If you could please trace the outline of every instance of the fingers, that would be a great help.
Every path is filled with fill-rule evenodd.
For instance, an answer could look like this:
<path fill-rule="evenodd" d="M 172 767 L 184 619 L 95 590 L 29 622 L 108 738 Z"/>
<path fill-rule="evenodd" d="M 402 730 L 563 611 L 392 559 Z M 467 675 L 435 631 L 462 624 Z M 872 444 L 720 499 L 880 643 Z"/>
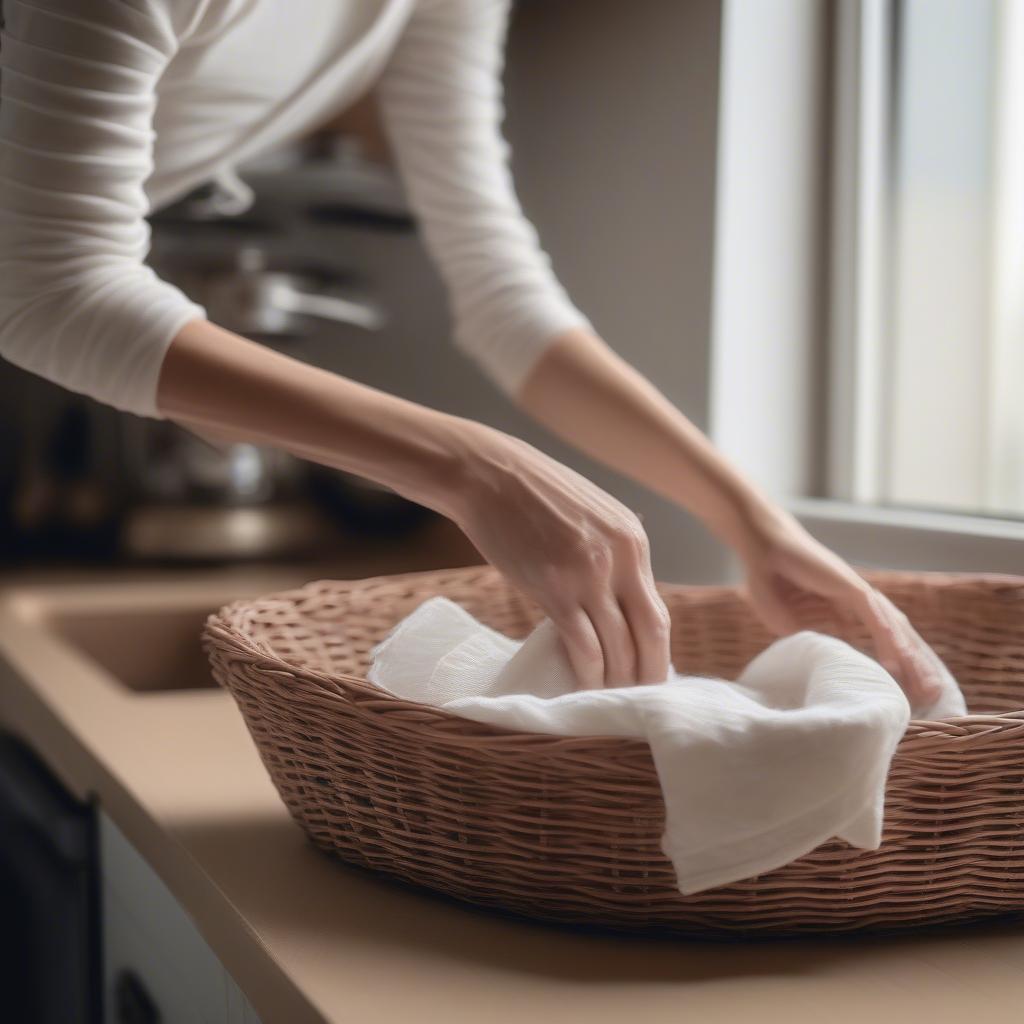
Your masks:
<path fill-rule="evenodd" d="M 605 668 L 603 648 L 596 631 L 588 615 L 580 606 L 571 612 L 562 616 L 552 616 L 562 641 L 580 689 L 599 689 L 605 685 Z"/>
<path fill-rule="evenodd" d="M 635 674 L 637 683 L 660 683 L 667 679 L 670 667 L 670 646 L 671 620 L 667 609 L 652 581 L 638 579 L 621 593 L 619 603 L 630 629 L 635 653 Z"/>
<path fill-rule="evenodd" d="M 660 683 L 667 679 L 670 667 L 670 647 L 671 619 L 654 581 L 648 537 L 637 519 L 632 528 L 622 539 L 619 567 L 614 579 L 618 607 L 629 634 L 633 661 L 630 683 Z"/>
<path fill-rule="evenodd" d="M 668 677 L 670 662 L 669 645 L 670 623 L 668 612 L 659 596 L 645 587 L 636 586 L 621 603 L 609 589 L 593 603 L 556 622 L 581 688 L 612 687 L 632 685 L 636 683 L 661 683 Z"/>
<path fill-rule="evenodd" d="M 869 586 L 860 591 L 858 602 L 864 623 L 867 627 L 875 644 L 879 661 L 901 685 L 911 700 L 932 699 L 941 693 L 942 677 L 937 657 L 914 629 L 903 612 L 881 593 Z"/>
<path fill-rule="evenodd" d="M 633 637 L 628 623 L 614 595 L 608 590 L 586 609 L 601 644 L 604 664 L 604 686 L 622 686 L 634 684 L 637 678 L 637 657 Z"/>
<path fill-rule="evenodd" d="M 891 617 L 877 599 L 877 592 L 868 585 L 858 591 L 856 604 L 861 620 L 868 630 L 875 645 L 877 658 L 881 665 L 904 686 L 904 656 L 900 639 L 893 625 Z"/>
<path fill-rule="evenodd" d="M 670 667 L 670 617 L 654 582 L 647 536 L 638 520 L 619 539 L 618 556 L 613 577 L 614 602 L 607 597 L 591 612 L 600 636 L 604 639 L 603 625 L 607 625 L 610 644 L 617 644 L 621 661 L 615 661 L 606 648 L 606 680 L 609 685 L 629 685 L 635 683 L 660 683 L 666 680 Z"/>
<path fill-rule="evenodd" d="M 558 628 L 581 688 L 633 685 L 638 682 L 662 682 L 668 677 L 670 619 L 653 581 L 647 539 L 639 525 L 627 521 L 601 542 L 593 541 L 581 560 L 575 578 L 562 576 L 563 591 L 554 608 L 547 602 L 548 612 Z"/>

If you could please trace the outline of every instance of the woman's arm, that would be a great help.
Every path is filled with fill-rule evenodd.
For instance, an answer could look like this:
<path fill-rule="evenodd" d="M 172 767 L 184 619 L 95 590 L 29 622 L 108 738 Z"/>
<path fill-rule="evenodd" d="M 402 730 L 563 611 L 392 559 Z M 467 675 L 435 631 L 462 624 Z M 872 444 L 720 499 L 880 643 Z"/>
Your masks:
<path fill-rule="evenodd" d="M 535 360 L 556 334 L 589 324 L 558 283 L 533 227 L 520 208 L 508 166 L 509 149 L 501 131 L 503 112 L 502 66 L 510 0 L 423 0 L 417 3 L 376 89 L 383 121 L 412 205 L 423 230 L 424 240 L 448 288 L 456 345 L 476 360 L 502 390 L 514 394 Z"/>
<path fill-rule="evenodd" d="M 168 344 L 185 322 L 205 315 L 203 310 L 144 264 L 150 242 L 144 182 L 152 170 L 154 86 L 179 46 L 179 35 L 200 0 L 141 0 L 131 3 L 78 0 L 5 0 L 0 59 L 0 354 L 20 366 L 75 391 L 140 415 L 154 415 L 156 378 Z"/>
<path fill-rule="evenodd" d="M 170 345 L 160 376 L 156 402 L 162 414 L 190 428 L 279 447 L 302 457 L 370 478 L 455 520 L 485 557 L 537 602 L 557 624 L 580 682 L 586 686 L 663 680 L 668 670 L 668 619 L 652 579 L 646 536 L 636 517 L 620 503 L 577 474 L 524 443 L 492 429 L 400 399 L 289 358 L 199 319 L 186 325 Z"/>
<path fill-rule="evenodd" d="M 790 633 L 820 620 L 823 609 L 834 619 L 856 618 L 869 629 L 882 662 L 914 699 L 936 695 L 942 679 L 933 652 L 918 636 L 904 615 L 837 556 L 813 539 L 793 517 L 756 489 L 658 389 L 586 329 L 564 332 L 542 355 L 518 393 L 521 406 L 566 441 L 692 512 L 711 532 L 736 551 L 746 567 L 748 591 L 760 616 L 775 633 Z"/>

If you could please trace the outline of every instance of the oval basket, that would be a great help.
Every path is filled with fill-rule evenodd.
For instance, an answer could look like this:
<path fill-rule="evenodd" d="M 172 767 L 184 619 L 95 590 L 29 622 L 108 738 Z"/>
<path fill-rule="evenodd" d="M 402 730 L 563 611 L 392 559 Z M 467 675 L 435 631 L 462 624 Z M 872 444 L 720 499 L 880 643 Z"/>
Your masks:
<path fill-rule="evenodd" d="M 297 590 L 231 604 L 209 619 L 203 638 L 216 679 L 234 695 L 272 780 L 291 813 L 315 844 L 347 861 L 463 900 L 540 919 L 674 933 L 827 931 L 908 926 L 1024 911 L 1024 578 L 877 573 L 871 579 L 902 607 L 960 681 L 973 714 L 956 720 L 911 723 L 895 755 L 887 785 L 884 841 L 878 851 L 858 851 L 836 840 L 771 873 L 684 898 L 675 887 L 673 869 L 659 848 L 664 813 L 661 793 L 647 744 L 619 738 L 565 738 L 511 732 L 392 697 L 364 680 L 372 649 L 398 621 L 431 595 L 445 594 L 492 627 L 521 638 L 540 615 L 491 568 L 476 567 L 365 580 L 316 582 Z M 733 677 L 771 640 L 735 588 L 666 586 L 661 589 L 673 617 L 673 664 L 683 672 Z M 864 637 L 846 634 L 849 641 L 866 648 Z"/>

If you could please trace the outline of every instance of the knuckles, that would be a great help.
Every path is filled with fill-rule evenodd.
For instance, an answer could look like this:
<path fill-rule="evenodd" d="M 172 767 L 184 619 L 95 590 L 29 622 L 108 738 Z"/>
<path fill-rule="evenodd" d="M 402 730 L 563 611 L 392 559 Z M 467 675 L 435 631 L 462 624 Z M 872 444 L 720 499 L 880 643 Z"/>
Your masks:
<path fill-rule="evenodd" d="M 649 539 L 638 518 L 631 514 L 623 523 L 617 525 L 614 531 L 614 543 L 618 550 L 622 551 L 642 560 L 649 559 L 650 551 Z"/>
<path fill-rule="evenodd" d="M 658 634 L 661 638 L 667 638 L 671 633 L 672 623 L 670 614 L 667 608 L 663 602 L 659 600 L 655 603 L 654 616 L 652 627 Z"/>
<path fill-rule="evenodd" d="M 643 568 L 649 567 L 650 549 L 647 536 L 638 521 L 634 524 L 629 522 L 613 524 L 600 531 L 580 531 L 571 545 L 575 562 L 593 576 L 605 579 L 619 566 L 638 563 Z"/>
<path fill-rule="evenodd" d="M 606 579 L 611 573 L 614 563 L 613 553 L 607 543 L 601 538 L 589 538 L 585 537 L 578 540 L 576 553 L 578 562 L 588 576 L 602 580 Z"/>

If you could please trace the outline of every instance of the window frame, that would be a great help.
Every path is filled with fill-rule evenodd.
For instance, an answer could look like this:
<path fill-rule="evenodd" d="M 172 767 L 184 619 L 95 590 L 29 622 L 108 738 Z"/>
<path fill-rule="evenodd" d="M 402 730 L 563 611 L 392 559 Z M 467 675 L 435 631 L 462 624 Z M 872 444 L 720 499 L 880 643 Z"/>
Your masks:
<path fill-rule="evenodd" d="M 798 0 L 725 0 L 721 75 L 710 420 L 711 436 L 721 449 L 823 541 L 855 564 L 896 568 L 1024 573 L 1024 521 L 884 506 L 878 500 L 885 425 L 875 413 L 886 383 L 877 323 L 887 302 L 887 207 L 893 156 L 888 148 L 864 144 L 872 131 L 890 140 L 889 100 L 894 71 L 896 0 L 840 0 L 823 6 Z M 744 103 L 787 124 L 774 140 L 745 130 Z M 796 88 L 815 88 L 826 116 L 795 127 L 791 120 L 817 108 L 793 94 Z M 786 209 L 789 221 L 751 215 L 753 190 L 763 208 Z M 770 253 L 777 244 L 786 247 L 788 259 L 751 261 L 748 252 Z M 798 283 L 779 274 L 781 268 L 810 267 L 808 279 Z M 771 331 L 783 328 L 797 333 L 774 347 Z M 771 171 L 759 180 L 741 169 L 768 165 Z M 771 383 L 786 381 L 773 398 Z M 759 323 L 768 327 L 759 333 L 749 327 Z"/>

